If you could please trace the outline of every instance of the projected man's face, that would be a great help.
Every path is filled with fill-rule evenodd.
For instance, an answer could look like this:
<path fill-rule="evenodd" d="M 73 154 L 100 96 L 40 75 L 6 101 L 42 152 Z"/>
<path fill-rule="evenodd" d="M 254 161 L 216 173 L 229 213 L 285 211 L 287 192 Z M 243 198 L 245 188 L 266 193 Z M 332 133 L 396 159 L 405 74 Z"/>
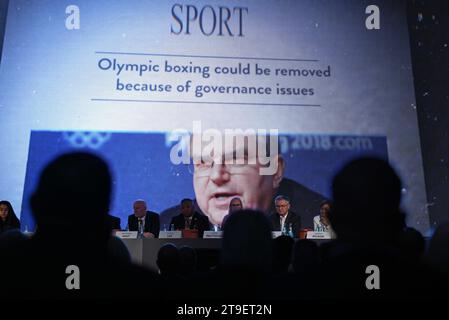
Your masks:
<path fill-rule="evenodd" d="M 230 164 L 200 163 L 194 165 L 194 176 L 193 181 L 197 202 L 201 210 L 208 216 L 211 223 L 221 225 L 224 216 L 228 214 L 231 200 L 236 197 L 240 198 L 247 208 L 258 209 L 264 211 L 268 210 L 274 194 L 282 179 L 284 167 L 282 158 L 278 157 L 279 163 L 276 173 L 272 175 L 261 175 L 258 169 L 262 166 L 258 163 L 252 164 L 247 163 L 242 165 L 238 164 Z"/>

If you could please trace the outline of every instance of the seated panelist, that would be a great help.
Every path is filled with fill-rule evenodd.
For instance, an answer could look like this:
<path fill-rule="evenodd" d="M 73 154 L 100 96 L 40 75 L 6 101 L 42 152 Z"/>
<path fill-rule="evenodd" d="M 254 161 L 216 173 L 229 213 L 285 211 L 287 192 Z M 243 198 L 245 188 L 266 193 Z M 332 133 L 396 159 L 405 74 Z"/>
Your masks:
<path fill-rule="evenodd" d="M 140 199 L 135 201 L 133 205 L 134 213 L 128 216 L 128 231 L 137 231 L 142 234 L 144 238 L 156 238 L 159 236 L 160 226 L 159 214 L 147 210 L 147 205 L 145 201 Z"/>
<path fill-rule="evenodd" d="M 178 215 L 172 218 L 171 223 L 171 230 L 183 230 L 188 229 L 193 230 L 197 230 L 200 238 L 203 236 L 204 231 L 210 230 L 210 224 L 208 219 L 206 216 L 194 211 L 193 202 L 191 199 L 186 198 L 181 201 L 181 214 Z"/>

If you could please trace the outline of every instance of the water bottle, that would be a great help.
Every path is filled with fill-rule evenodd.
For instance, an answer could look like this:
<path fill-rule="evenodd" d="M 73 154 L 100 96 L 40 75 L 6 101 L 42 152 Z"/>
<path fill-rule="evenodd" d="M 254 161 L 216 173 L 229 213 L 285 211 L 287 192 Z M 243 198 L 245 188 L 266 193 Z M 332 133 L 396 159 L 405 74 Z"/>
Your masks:
<path fill-rule="evenodd" d="M 143 224 L 141 220 L 139 220 L 138 229 L 138 237 L 139 239 L 143 238 Z"/>
<path fill-rule="evenodd" d="M 282 235 L 288 235 L 288 231 L 287 226 L 285 223 L 282 230 Z"/>
<path fill-rule="evenodd" d="M 29 231 L 28 226 L 26 223 L 25 225 L 23 234 L 26 236 L 30 236 L 33 234 Z"/>
<path fill-rule="evenodd" d="M 174 224 L 171 224 L 170 227 L 170 231 L 175 231 Z"/>
<path fill-rule="evenodd" d="M 293 238 L 294 237 L 292 227 L 292 223 L 289 224 L 288 235 Z"/>

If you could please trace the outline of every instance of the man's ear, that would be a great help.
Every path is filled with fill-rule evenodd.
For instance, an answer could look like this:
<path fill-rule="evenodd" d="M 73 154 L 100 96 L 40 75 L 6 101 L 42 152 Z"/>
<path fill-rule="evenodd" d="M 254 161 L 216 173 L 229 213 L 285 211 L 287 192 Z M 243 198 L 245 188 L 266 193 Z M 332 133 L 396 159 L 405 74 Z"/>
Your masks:
<path fill-rule="evenodd" d="M 284 176 L 285 164 L 285 162 L 282 156 L 281 155 L 277 155 L 276 160 L 278 163 L 277 170 L 275 174 L 273 176 L 273 188 L 276 189 L 278 188 Z"/>

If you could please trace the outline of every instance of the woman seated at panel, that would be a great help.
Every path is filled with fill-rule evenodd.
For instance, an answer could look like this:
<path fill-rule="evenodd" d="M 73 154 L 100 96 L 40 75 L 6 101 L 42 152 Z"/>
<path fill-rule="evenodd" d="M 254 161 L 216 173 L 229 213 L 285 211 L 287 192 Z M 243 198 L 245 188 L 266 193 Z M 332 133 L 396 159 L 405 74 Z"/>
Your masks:
<path fill-rule="evenodd" d="M 230 214 L 231 214 L 238 211 L 243 210 L 243 205 L 242 201 L 239 197 L 235 197 L 231 199 L 229 206 L 229 210 L 227 215 L 223 217 L 222 223 L 221 225 L 221 229 L 223 229 L 226 221 Z"/>
<path fill-rule="evenodd" d="M 320 232 L 329 232 L 333 233 L 333 232 L 329 219 L 329 215 L 331 211 L 332 205 L 330 201 L 328 200 L 324 200 L 320 205 L 320 214 L 314 217 L 313 221 L 314 227 L 314 231 Z"/>
<path fill-rule="evenodd" d="M 0 234 L 8 230 L 16 229 L 20 229 L 20 222 L 16 215 L 15 214 L 11 204 L 9 201 L 0 201 Z"/>

